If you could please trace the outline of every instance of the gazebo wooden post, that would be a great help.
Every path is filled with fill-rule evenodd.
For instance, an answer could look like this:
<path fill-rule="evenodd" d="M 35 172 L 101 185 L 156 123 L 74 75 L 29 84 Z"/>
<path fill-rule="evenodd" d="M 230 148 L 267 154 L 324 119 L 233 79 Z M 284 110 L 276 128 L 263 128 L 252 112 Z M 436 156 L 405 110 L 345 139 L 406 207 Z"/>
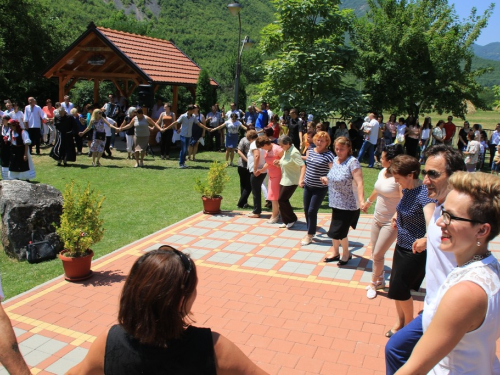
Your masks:
<path fill-rule="evenodd" d="M 59 94 L 58 92 L 59 99 L 58 101 L 62 103 L 64 100 L 64 96 L 65 94 L 64 89 L 65 85 L 64 82 L 64 78 L 63 76 L 59 76 Z"/>
<path fill-rule="evenodd" d="M 172 106 L 172 110 L 177 116 L 178 106 L 178 87 L 179 86 L 175 85 L 173 87 L 173 95 Z"/>
<path fill-rule="evenodd" d="M 94 104 L 99 102 L 99 79 L 94 79 Z"/>

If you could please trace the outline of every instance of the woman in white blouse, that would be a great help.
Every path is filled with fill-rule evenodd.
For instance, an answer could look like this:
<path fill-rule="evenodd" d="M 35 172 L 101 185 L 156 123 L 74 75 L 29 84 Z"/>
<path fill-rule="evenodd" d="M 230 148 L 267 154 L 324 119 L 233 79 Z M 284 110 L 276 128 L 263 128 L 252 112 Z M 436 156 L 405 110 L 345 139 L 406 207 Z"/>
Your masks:
<path fill-rule="evenodd" d="M 465 160 L 466 167 L 468 172 L 475 172 L 477 163 L 479 158 L 480 150 L 480 145 L 479 141 L 475 140 L 475 135 L 473 132 L 469 132 L 467 136 L 468 142 L 466 150 L 462 153 L 466 156 Z"/>
<path fill-rule="evenodd" d="M 376 199 L 376 203 L 371 231 L 371 239 L 370 243 L 372 252 L 372 277 L 371 282 L 367 287 L 367 298 L 372 299 L 377 296 L 377 290 L 385 288 L 384 267 L 384 255 L 395 240 L 397 235 L 397 230 L 391 226 L 391 219 L 396 211 L 396 207 L 400 200 L 402 195 L 400 186 L 395 181 L 390 169 L 392 161 L 396 156 L 404 153 L 403 147 L 399 144 L 392 144 L 384 148 L 381 157 L 381 161 L 383 168 L 380 172 L 373 191 L 360 209 L 366 214 L 368 209 Z"/>

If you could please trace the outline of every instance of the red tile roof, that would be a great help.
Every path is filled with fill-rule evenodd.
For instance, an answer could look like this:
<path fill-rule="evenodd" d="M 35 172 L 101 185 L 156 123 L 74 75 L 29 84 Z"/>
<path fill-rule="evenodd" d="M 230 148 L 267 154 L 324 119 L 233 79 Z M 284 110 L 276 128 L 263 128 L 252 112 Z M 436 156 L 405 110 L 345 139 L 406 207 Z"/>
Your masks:
<path fill-rule="evenodd" d="M 201 68 L 170 41 L 133 34 L 100 27 L 95 28 L 134 63 L 156 83 L 196 85 Z M 211 84 L 218 85 L 212 79 Z"/>

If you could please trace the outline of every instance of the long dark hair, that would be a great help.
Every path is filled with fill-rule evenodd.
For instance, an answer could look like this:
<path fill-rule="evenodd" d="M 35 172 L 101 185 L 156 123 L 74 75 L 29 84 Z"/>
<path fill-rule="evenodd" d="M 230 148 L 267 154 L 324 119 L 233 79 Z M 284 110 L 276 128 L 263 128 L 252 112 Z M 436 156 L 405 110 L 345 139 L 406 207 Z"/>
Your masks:
<path fill-rule="evenodd" d="M 118 318 L 118 322 L 122 325 L 126 332 L 142 343 L 166 348 L 168 341 L 180 337 L 185 327 L 190 324 L 187 320 L 189 312 L 186 305 L 196 288 L 197 282 L 197 276 L 195 264 L 187 254 L 182 253 L 168 246 L 161 246 L 158 250 L 154 250 L 140 257 L 134 264 L 126 281 L 121 294 Z"/>

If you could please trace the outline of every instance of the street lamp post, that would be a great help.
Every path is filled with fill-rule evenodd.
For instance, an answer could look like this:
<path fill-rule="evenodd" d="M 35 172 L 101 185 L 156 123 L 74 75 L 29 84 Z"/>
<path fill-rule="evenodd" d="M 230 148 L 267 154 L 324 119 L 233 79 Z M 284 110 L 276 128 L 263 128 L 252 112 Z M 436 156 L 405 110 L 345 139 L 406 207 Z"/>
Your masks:
<path fill-rule="evenodd" d="M 233 3 L 227 5 L 228 9 L 233 16 L 238 16 L 239 26 L 239 31 L 238 44 L 237 55 L 236 72 L 235 77 L 234 100 L 235 105 L 238 110 L 239 108 L 239 102 L 238 98 L 239 90 L 239 86 L 241 67 L 241 56 L 244 48 L 250 48 L 253 42 L 247 35 L 242 41 L 241 38 L 241 19 L 240 12 L 242 8 L 241 4 L 236 1 Z M 240 42 L 242 45 L 240 50 Z"/>

